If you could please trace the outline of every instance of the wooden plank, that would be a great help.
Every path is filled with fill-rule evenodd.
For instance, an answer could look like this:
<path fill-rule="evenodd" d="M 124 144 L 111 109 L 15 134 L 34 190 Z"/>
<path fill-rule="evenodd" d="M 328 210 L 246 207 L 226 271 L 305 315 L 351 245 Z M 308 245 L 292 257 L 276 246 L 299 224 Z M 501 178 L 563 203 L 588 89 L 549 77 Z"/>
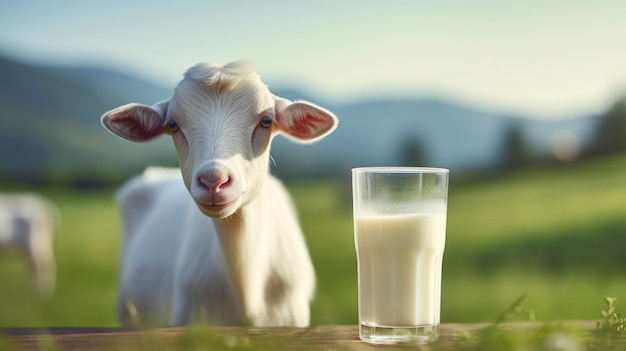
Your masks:
<path fill-rule="evenodd" d="M 165 328 L 147 330 L 140 330 L 124 328 L 83 328 L 65 327 L 43 328 L 0 328 L 0 337 L 8 346 L 8 350 L 62 350 L 66 351 L 79 350 L 105 351 L 112 350 L 176 350 L 205 348 L 210 349 L 245 349 L 250 346 L 259 346 L 254 349 L 289 350 L 372 350 L 377 347 L 361 342 L 358 337 L 358 327 L 354 325 L 337 325 L 335 326 L 318 326 L 310 328 L 260 328 L 214 327 Z M 438 349 L 451 349 L 460 332 L 473 332 L 489 325 L 484 323 L 477 324 L 442 324 Z M 588 331 L 595 327 L 595 322 L 587 321 L 567 321 L 568 325 Z M 531 323 L 506 323 L 503 328 L 521 329 L 541 326 L 538 321 Z M 428 345 L 418 348 L 422 350 L 431 349 Z M 0 340 L 0 350 L 3 344 Z"/>

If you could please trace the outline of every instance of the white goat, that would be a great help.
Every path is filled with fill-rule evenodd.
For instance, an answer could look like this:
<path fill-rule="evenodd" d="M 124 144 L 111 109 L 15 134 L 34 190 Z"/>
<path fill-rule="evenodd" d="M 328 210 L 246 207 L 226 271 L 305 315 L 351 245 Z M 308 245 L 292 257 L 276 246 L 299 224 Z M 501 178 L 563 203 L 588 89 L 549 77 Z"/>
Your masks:
<path fill-rule="evenodd" d="M 0 253 L 6 254 L 12 252 L 24 257 L 29 267 L 33 272 L 36 288 L 40 293 L 48 295 L 54 291 L 56 278 L 56 263 L 53 248 L 54 233 L 59 224 L 60 214 L 57 207 L 50 201 L 39 195 L 28 193 L 22 194 L 0 194 Z"/>
<path fill-rule="evenodd" d="M 121 261 L 118 312 L 122 321 L 128 323 L 128 305 L 135 309 L 142 323 L 157 325 L 181 325 L 189 323 L 199 309 L 210 324 L 268 326 L 307 326 L 309 322 L 309 305 L 315 290 L 314 269 L 289 195 L 280 182 L 268 173 L 270 142 L 279 132 L 297 142 L 306 143 L 318 140 L 334 130 L 338 119 L 329 111 L 304 101 L 292 102 L 272 94 L 249 64 L 235 62 L 222 66 L 208 63 L 195 65 L 188 70 L 170 99 L 151 106 L 128 104 L 105 113 L 101 121 L 109 131 L 129 141 L 145 141 L 162 134 L 171 134 L 178 154 L 180 170 L 150 168 L 124 185 L 117 194 L 123 217 L 124 242 Z"/>

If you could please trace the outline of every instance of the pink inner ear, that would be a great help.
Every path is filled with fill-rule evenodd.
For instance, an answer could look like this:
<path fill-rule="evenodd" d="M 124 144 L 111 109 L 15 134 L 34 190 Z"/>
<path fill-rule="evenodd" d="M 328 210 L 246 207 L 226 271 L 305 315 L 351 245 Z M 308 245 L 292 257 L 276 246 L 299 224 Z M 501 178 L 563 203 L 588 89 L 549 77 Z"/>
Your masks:
<path fill-rule="evenodd" d="M 289 137 L 302 141 L 313 141 L 322 137 L 334 129 L 336 121 L 332 114 L 316 106 L 301 102 L 297 102 L 288 106 L 283 112 L 283 116 L 291 122 L 285 122 L 284 131 Z"/>
<path fill-rule="evenodd" d="M 295 137 L 306 140 L 310 139 L 315 138 L 323 134 L 330 129 L 327 117 L 310 114 L 295 120 L 293 124 L 290 129 L 290 134 Z"/>
<path fill-rule="evenodd" d="M 118 111 L 113 111 L 103 118 L 103 124 L 113 133 L 127 140 L 139 142 L 149 140 L 163 133 L 165 127 L 163 123 L 163 119 L 154 111 L 147 107 L 136 106 L 123 108 Z"/>

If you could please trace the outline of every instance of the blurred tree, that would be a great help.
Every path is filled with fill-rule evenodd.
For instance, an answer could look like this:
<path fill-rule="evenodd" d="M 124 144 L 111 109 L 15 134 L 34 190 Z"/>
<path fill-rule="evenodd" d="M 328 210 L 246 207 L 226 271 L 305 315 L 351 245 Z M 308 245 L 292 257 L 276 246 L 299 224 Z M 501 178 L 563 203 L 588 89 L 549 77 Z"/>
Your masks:
<path fill-rule="evenodd" d="M 403 142 L 400 143 L 400 151 L 402 166 L 424 166 L 428 164 L 428 159 L 424 144 L 420 140 L 415 137 L 406 137 Z"/>
<path fill-rule="evenodd" d="M 509 126 L 505 134 L 502 165 L 504 169 L 513 169 L 522 167 L 531 164 L 532 158 L 525 143 L 521 128 L 515 125 Z"/>
<path fill-rule="evenodd" d="M 626 151 L 626 96 L 614 103 L 608 111 L 600 117 L 600 121 L 591 145 L 588 153 L 592 156 L 613 153 L 622 151 Z"/>

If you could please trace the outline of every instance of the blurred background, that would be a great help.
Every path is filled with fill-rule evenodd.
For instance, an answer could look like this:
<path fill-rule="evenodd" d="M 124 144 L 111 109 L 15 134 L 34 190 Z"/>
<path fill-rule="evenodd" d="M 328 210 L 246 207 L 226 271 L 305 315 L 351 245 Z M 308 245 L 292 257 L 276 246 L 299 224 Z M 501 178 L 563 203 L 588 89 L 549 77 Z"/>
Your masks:
<path fill-rule="evenodd" d="M 236 2 L 188 1 L 168 4 L 149 1 L 0 1 L 0 193 L 31 191 L 45 196 L 58 206 L 62 223 L 55 229 L 56 290 L 47 296 L 34 289 L 29 263 L 14 252 L 0 251 L 0 326 L 116 326 L 114 308 L 120 239 L 118 212 L 112 199 L 117 185 L 149 165 L 177 166 L 176 153 L 166 137 L 144 144 L 132 144 L 108 134 L 99 124 L 102 113 L 127 102 L 151 104 L 168 97 L 186 69 L 197 62 L 246 60 L 253 63 L 274 94 L 287 98 L 308 100 L 332 110 L 341 120 L 338 130 L 318 144 L 295 147 L 281 137 L 274 140 L 272 172 L 285 181 L 296 203 L 318 275 L 317 295 L 312 307 L 312 324 L 357 324 L 356 263 L 352 233 L 350 167 L 373 165 L 443 166 L 451 170 L 447 241 L 443 277 L 442 322 L 490 322 L 523 293 L 538 319 L 598 319 L 605 295 L 626 299 L 626 150 L 626 20 L 626 2 L 606 0 L 508 2 L 485 0 L 423 2 L 413 1 L 317 1 L 309 4 L 284 1 Z"/>

